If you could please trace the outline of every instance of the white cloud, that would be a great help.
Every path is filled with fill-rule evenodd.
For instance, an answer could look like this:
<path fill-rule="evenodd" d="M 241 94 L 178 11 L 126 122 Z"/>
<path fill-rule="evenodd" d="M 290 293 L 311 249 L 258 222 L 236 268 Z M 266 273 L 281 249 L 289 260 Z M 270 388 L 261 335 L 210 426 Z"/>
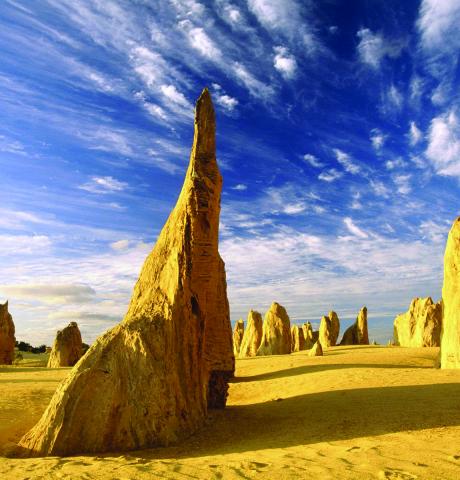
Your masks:
<path fill-rule="evenodd" d="M 398 110 L 398 111 L 402 108 L 403 102 L 404 99 L 402 94 L 400 92 L 395 86 L 396 85 L 391 85 L 387 91 L 386 96 L 386 98 L 390 105 L 390 109 Z"/>
<path fill-rule="evenodd" d="M 410 186 L 411 175 L 407 174 L 403 175 L 402 173 L 401 175 L 397 175 L 392 178 L 394 182 L 397 187 L 398 192 L 402 194 L 402 195 L 406 195 L 410 193 L 412 189 L 411 184 Z"/>
<path fill-rule="evenodd" d="M 130 241 L 126 239 L 122 239 L 115 242 L 112 242 L 110 245 L 111 248 L 117 251 L 120 251 L 125 250 L 129 247 L 130 243 Z"/>
<path fill-rule="evenodd" d="M 176 87 L 170 84 L 171 85 L 161 85 L 160 89 L 163 94 L 166 98 L 179 105 L 185 108 L 192 108 L 191 104 L 187 100 L 182 92 L 178 91 Z"/>
<path fill-rule="evenodd" d="M 316 168 L 320 168 L 324 167 L 324 164 L 320 161 L 319 161 L 317 157 L 311 154 L 304 154 L 303 159 L 307 162 L 312 166 Z"/>
<path fill-rule="evenodd" d="M 334 153 L 338 162 L 342 165 L 345 170 L 346 171 L 354 175 L 359 173 L 361 171 L 360 167 L 353 162 L 350 156 L 346 153 L 339 149 L 333 149 Z"/>
<path fill-rule="evenodd" d="M 306 210 L 306 205 L 303 203 L 298 202 L 300 203 L 287 204 L 283 209 L 283 213 L 284 213 L 288 215 L 294 215 L 302 212 Z"/>
<path fill-rule="evenodd" d="M 277 0 L 248 0 L 249 9 L 253 12 L 261 24 L 268 29 L 276 29 L 288 32 L 298 20 L 299 16 L 299 5 L 293 0 L 285 0 L 281 1 Z"/>
<path fill-rule="evenodd" d="M 158 105 L 154 104 L 150 102 L 143 102 L 143 105 L 147 112 L 154 117 L 158 118 L 162 120 L 166 121 L 168 120 L 168 116 L 163 108 Z"/>
<path fill-rule="evenodd" d="M 421 34 L 422 45 L 428 49 L 433 50 L 438 48 L 442 50 L 460 47 L 460 34 L 459 30 L 460 20 L 460 3 L 456 0 L 423 0 L 421 4 L 418 22 L 418 27 Z"/>
<path fill-rule="evenodd" d="M 99 177 L 93 176 L 90 181 L 78 187 L 83 190 L 93 193 L 100 194 L 106 194 L 120 192 L 124 190 L 128 187 L 128 183 L 120 181 L 110 176 Z"/>
<path fill-rule="evenodd" d="M 428 135 L 428 147 L 426 151 L 426 155 L 438 174 L 446 176 L 455 176 L 460 177 L 460 123 L 455 111 L 451 111 L 441 115 L 432 119 Z"/>
<path fill-rule="evenodd" d="M 243 184 L 237 184 L 236 186 L 232 187 L 233 190 L 242 191 L 247 190 L 247 185 Z"/>
<path fill-rule="evenodd" d="M 423 137 L 422 133 L 414 121 L 410 121 L 410 127 L 409 134 L 410 144 L 414 146 L 414 145 L 418 144 Z"/>
<path fill-rule="evenodd" d="M 233 70 L 236 76 L 246 87 L 253 96 L 259 98 L 266 100 L 270 98 L 274 94 L 274 90 L 271 86 L 267 85 L 254 77 L 241 63 L 235 62 L 233 66 Z"/>
<path fill-rule="evenodd" d="M 329 183 L 334 181 L 342 177 L 343 173 L 333 168 L 329 169 L 322 172 L 318 175 L 318 179 Z"/>
<path fill-rule="evenodd" d="M 345 217 L 343 221 L 349 232 L 358 237 L 364 239 L 368 238 L 368 234 L 354 224 L 353 220 L 349 217 Z"/>
<path fill-rule="evenodd" d="M 204 56 L 214 61 L 218 61 L 222 58 L 222 53 L 221 51 L 210 38 L 204 30 L 203 28 L 193 28 L 188 31 L 188 36 L 191 46 L 198 51 Z"/>
<path fill-rule="evenodd" d="M 388 170 L 393 170 L 397 168 L 402 168 L 406 166 L 406 162 L 401 158 L 399 157 L 392 160 L 389 160 L 385 162 L 385 165 Z"/>
<path fill-rule="evenodd" d="M 1 254 L 5 256 L 14 255 L 21 255 L 42 254 L 50 249 L 52 242 L 48 236 L 44 235 L 22 235 L 0 234 L 0 248 Z"/>
<path fill-rule="evenodd" d="M 375 195 L 380 196 L 386 198 L 389 196 L 389 189 L 385 186 L 383 182 L 375 180 L 370 180 L 370 185 Z"/>
<path fill-rule="evenodd" d="M 237 99 L 225 94 L 221 95 L 218 94 L 214 95 L 215 101 L 218 105 L 222 106 L 225 109 L 229 111 L 233 111 L 234 109 L 238 104 L 239 103 Z"/>
<path fill-rule="evenodd" d="M 394 42 L 388 42 L 381 34 L 373 33 L 369 28 L 363 28 L 356 33 L 360 40 L 357 48 L 361 61 L 374 69 L 378 69 L 382 60 L 385 56 L 396 57 L 400 54 L 402 47 L 401 45 Z"/>
<path fill-rule="evenodd" d="M 67 303 L 87 303 L 92 301 L 96 293 L 94 289 L 86 285 L 72 284 L 66 285 L 38 284 L 32 285 L 0 285 L 0 289 L 4 294 L 17 300 L 32 299 L 42 301 L 48 304 Z"/>
<path fill-rule="evenodd" d="M 274 66 L 276 70 L 278 70 L 285 79 L 291 79 L 295 76 L 297 68 L 297 63 L 295 57 L 284 47 L 279 46 L 274 48 L 275 52 L 274 61 Z"/>
<path fill-rule="evenodd" d="M 386 140 L 386 135 L 385 135 L 377 128 L 375 128 L 371 130 L 370 135 L 370 139 L 373 146 L 376 151 L 378 151 L 382 149 Z"/>

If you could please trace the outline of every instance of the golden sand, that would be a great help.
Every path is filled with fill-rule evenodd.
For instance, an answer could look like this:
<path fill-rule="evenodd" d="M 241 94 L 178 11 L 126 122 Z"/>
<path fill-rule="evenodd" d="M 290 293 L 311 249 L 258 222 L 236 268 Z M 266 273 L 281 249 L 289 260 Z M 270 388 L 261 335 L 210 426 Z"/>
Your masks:
<path fill-rule="evenodd" d="M 224 411 L 212 412 L 206 426 L 197 434 L 181 445 L 167 448 L 109 455 L 23 459 L 0 458 L 0 479 L 153 479 L 283 479 L 287 478 L 318 479 L 431 479 L 456 480 L 460 478 L 460 370 L 440 370 L 432 368 L 438 352 L 437 348 L 374 347 L 336 347 L 326 350 L 324 357 L 308 357 L 305 351 L 290 355 L 242 359 L 237 361 L 237 376 L 230 388 L 229 407 Z M 57 385 L 70 370 L 12 366 L 0 368 L 0 452 L 5 453 L 39 418 Z"/>

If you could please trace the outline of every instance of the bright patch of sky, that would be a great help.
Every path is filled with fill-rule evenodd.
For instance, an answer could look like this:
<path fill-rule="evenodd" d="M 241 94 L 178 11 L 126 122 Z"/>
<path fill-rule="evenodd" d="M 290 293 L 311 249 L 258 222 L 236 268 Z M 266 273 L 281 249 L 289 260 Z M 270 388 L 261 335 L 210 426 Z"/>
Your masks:
<path fill-rule="evenodd" d="M 442 257 L 449 226 L 459 213 L 460 149 L 460 3 L 456 0 L 321 2 L 258 0 L 179 0 L 140 2 L 113 0 L 0 1 L 0 211 L 0 302 L 9 299 L 18 338 L 37 344 L 51 342 L 57 329 L 76 319 L 88 343 L 123 317 L 139 270 L 177 198 L 188 161 L 193 132 L 193 104 L 204 86 L 209 86 L 216 108 L 218 127 L 218 158 L 224 178 L 221 223 L 221 253 L 226 263 L 232 320 L 245 316 L 250 307 L 264 312 L 274 300 L 284 305 L 295 323 L 308 319 L 317 324 L 324 313 L 336 309 L 344 326 L 352 322 L 362 305 L 368 305 L 370 336 L 384 343 L 391 337 L 393 316 L 407 309 L 413 296 L 441 297 Z"/>

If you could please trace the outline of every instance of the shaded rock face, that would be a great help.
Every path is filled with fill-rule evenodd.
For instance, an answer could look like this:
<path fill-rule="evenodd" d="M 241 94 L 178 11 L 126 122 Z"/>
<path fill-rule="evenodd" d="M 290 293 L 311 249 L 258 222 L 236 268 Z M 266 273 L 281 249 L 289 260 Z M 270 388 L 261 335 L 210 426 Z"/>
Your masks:
<path fill-rule="evenodd" d="M 56 337 L 50 355 L 48 362 L 47 367 L 52 368 L 65 367 L 74 366 L 81 357 L 83 353 L 81 333 L 76 322 L 72 322 L 62 330 L 57 331 Z"/>
<path fill-rule="evenodd" d="M 336 312 L 330 311 L 328 316 L 323 316 L 321 319 L 319 331 L 319 340 L 322 346 L 327 347 L 335 346 L 338 338 L 340 327 L 340 323 Z"/>
<path fill-rule="evenodd" d="M 356 320 L 354 324 L 352 325 L 346 330 L 340 343 L 340 345 L 369 345 L 368 329 L 367 320 L 367 309 L 364 305 L 360 311 Z"/>
<path fill-rule="evenodd" d="M 396 317 L 394 321 L 394 344 L 405 347 L 431 347 L 440 346 L 440 338 L 442 323 L 442 301 L 434 303 L 430 296 L 426 298 L 417 298 L 413 299 L 407 312 Z"/>
<path fill-rule="evenodd" d="M 262 340 L 256 355 L 272 355 L 287 354 L 291 353 L 291 338 L 290 319 L 284 307 L 275 302 L 274 302 L 266 313 L 264 319 Z"/>
<path fill-rule="evenodd" d="M 8 301 L 4 304 L 0 304 L 0 365 L 12 365 L 15 355 L 15 328 L 12 317 L 8 310 Z"/>
<path fill-rule="evenodd" d="M 234 374 L 234 360 L 224 266 L 218 251 L 218 234 L 222 180 L 215 157 L 215 119 L 210 93 L 205 89 L 196 104 L 194 139 L 190 162 L 179 198 L 142 268 L 126 315 L 122 322 L 99 337 L 58 388 L 42 418 L 20 441 L 20 446 L 30 455 L 67 455 L 85 452 L 119 451 L 166 445 L 188 436 L 203 424 L 208 407 L 225 406 L 229 378 Z"/>
<path fill-rule="evenodd" d="M 312 348 L 309 350 L 308 355 L 311 356 L 323 356 L 323 351 L 321 343 L 318 341 L 316 341 Z"/>
<path fill-rule="evenodd" d="M 256 355 L 262 339 L 263 326 L 263 322 L 262 317 L 260 313 L 256 311 L 250 310 L 248 314 L 246 325 L 239 353 L 240 358 L 257 356 Z"/>
<path fill-rule="evenodd" d="M 239 355 L 241 344 L 244 334 L 244 321 L 240 318 L 235 324 L 235 326 L 233 332 L 233 349 L 235 357 Z"/>
<path fill-rule="evenodd" d="M 304 350 L 305 350 L 305 341 L 303 331 L 303 329 L 298 327 L 299 326 L 295 325 L 291 327 L 291 352 L 298 352 Z"/>
<path fill-rule="evenodd" d="M 302 327 L 304 337 L 305 345 L 305 349 L 309 350 L 310 349 L 312 348 L 315 342 L 313 340 L 313 331 L 312 326 L 310 322 L 306 322 Z"/>
<path fill-rule="evenodd" d="M 440 363 L 441 368 L 460 368 L 460 217 L 458 217 L 453 224 L 448 236 L 444 258 L 444 276 L 442 294 L 443 310 L 443 314 L 441 338 Z"/>

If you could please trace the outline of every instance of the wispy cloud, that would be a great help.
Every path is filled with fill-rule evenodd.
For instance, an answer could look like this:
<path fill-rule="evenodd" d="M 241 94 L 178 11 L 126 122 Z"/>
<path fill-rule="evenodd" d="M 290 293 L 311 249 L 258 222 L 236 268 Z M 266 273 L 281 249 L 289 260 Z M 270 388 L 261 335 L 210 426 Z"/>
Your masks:
<path fill-rule="evenodd" d="M 341 164 L 345 170 L 346 171 L 354 175 L 360 173 L 361 169 L 357 164 L 355 164 L 349 154 L 346 153 L 339 149 L 333 149 L 334 153 L 339 164 Z"/>
<path fill-rule="evenodd" d="M 86 191 L 97 194 L 108 194 L 113 193 L 120 192 L 124 190 L 128 187 L 128 183 L 120 181 L 110 176 L 102 177 L 98 177 L 94 176 L 96 177 L 92 177 L 90 181 L 78 187 L 79 188 Z"/>
<path fill-rule="evenodd" d="M 289 53 L 288 49 L 279 46 L 275 47 L 274 66 L 276 70 L 278 70 L 285 79 L 291 79 L 295 76 L 297 68 L 297 63 L 295 57 Z"/>
<path fill-rule="evenodd" d="M 318 179 L 329 183 L 334 181 L 342 177 L 343 173 L 333 168 L 331 169 L 325 170 L 318 175 Z"/>
<path fill-rule="evenodd" d="M 382 61 L 387 56 L 393 58 L 397 57 L 401 52 L 403 46 L 399 43 L 385 39 L 382 34 L 373 32 L 367 28 L 362 28 L 356 33 L 359 39 L 358 50 L 359 56 L 362 62 L 375 70 L 379 69 Z"/>

